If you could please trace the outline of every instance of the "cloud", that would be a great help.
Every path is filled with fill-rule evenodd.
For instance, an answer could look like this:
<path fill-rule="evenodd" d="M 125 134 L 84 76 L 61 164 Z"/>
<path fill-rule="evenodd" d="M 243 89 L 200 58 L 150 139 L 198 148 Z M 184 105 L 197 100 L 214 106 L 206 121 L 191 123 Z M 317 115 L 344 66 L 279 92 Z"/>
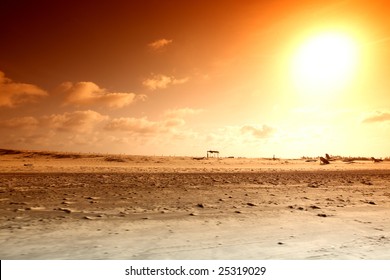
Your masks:
<path fill-rule="evenodd" d="M 66 105 L 81 105 L 85 106 L 92 105 L 98 105 L 105 106 L 111 108 L 121 108 L 127 106 L 131 104 L 137 100 L 143 100 L 147 97 L 144 95 L 137 95 L 133 93 L 115 93 L 109 92 L 105 89 L 100 87 L 92 82 L 80 82 L 76 83 L 66 82 L 60 85 L 60 91 L 65 92 L 66 95 L 65 102 Z"/>
<path fill-rule="evenodd" d="M 11 142 L 24 143 L 28 146 L 34 144 L 40 144 L 36 139 L 42 139 L 42 135 L 45 135 L 53 141 L 51 144 L 49 140 L 42 142 L 50 146 L 66 145 L 87 144 L 98 144 L 97 140 L 107 135 L 118 138 L 118 133 L 121 133 L 135 141 L 143 141 L 146 139 L 153 139 L 153 141 L 161 141 L 174 138 L 181 139 L 189 135 L 189 131 L 182 127 L 186 124 L 183 118 L 169 116 L 157 121 L 152 121 L 146 118 L 137 118 L 129 117 L 113 118 L 107 115 L 103 115 L 93 110 L 85 110 L 81 111 L 66 112 L 59 114 L 54 114 L 37 117 L 30 116 L 13 118 L 6 120 L 0 120 L 0 129 L 4 136 L 0 143 Z M 109 131 L 113 133 L 106 133 Z M 164 135 L 164 137 L 159 136 Z"/>
<path fill-rule="evenodd" d="M 84 133 L 92 131 L 98 124 L 109 119 L 109 117 L 101 114 L 97 112 L 91 110 L 82 111 L 66 112 L 62 114 L 55 114 L 38 117 L 27 116 L 25 117 L 18 117 L 0 121 L 0 128 L 5 129 L 12 129 L 16 132 L 19 130 L 33 130 L 37 131 L 39 130 L 46 131 L 50 130 L 54 131 L 75 132 L 80 132 Z"/>
<path fill-rule="evenodd" d="M 374 113 L 368 114 L 362 121 L 362 123 L 368 123 L 383 122 L 390 121 L 390 112 L 384 112 L 378 111 Z"/>
<path fill-rule="evenodd" d="M 186 122 L 183 119 L 179 118 L 170 118 L 168 119 L 163 121 L 162 124 L 163 130 L 168 130 L 172 128 L 174 129 L 182 126 L 185 125 Z"/>
<path fill-rule="evenodd" d="M 180 108 L 166 111 L 163 115 L 161 120 L 155 121 L 150 121 L 147 117 L 139 118 L 128 117 L 114 118 L 110 119 L 104 128 L 110 131 L 118 131 L 133 134 L 148 136 L 155 136 L 159 134 L 168 133 L 172 135 L 178 136 L 187 135 L 189 131 L 182 128 L 186 123 L 184 117 L 191 115 L 197 114 L 204 111 L 200 109 L 184 108 Z"/>
<path fill-rule="evenodd" d="M 139 100 L 145 100 L 147 95 L 136 95 L 135 93 L 119 92 L 110 92 L 92 82 L 77 82 L 79 83 L 64 82 L 59 87 L 59 91 L 65 94 L 64 105 L 88 106 L 95 105 L 104 106 L 110 108 L 121 108 L 129 105 Z M 26 103 L 35 102 L 39 98 L 48 96 L 48 93 L 44 90 L 35 85 L 15 82 L 10 79 L 5 77 L 4 73 L 0 71 L 0 107 L 15 107 L 21 104 Z M 172 80 L 168 83 L 176 83 L 181 81 Z"/>
<path fill-rule="evenodd" d="M 217 150 L 222 149 L 227 151 L 237 149 L 245 149 L 252 145 L 258 145 L 260 140 L 262 141 L 266 139 L 267 140 L 272 137 L 276 133 L 276 129 L 266 125 L 259 128 L 251 125 L 238 126 L 234 125 L 232 126 L 225 126 L 214 129 L 207 134 L 204 134 L 205 136 L 203 140 L 199 140 L 199 142 L 207 143 L 207 146 L 211 149 L 215 149 Z"/>
<path fill-rule="evenodd" d="M 6 78 L 4 73 L 0 71 L 0 106 L 9 107 L 14 107 L 19 105 L 23 103 L 27 103 L 34 102 L 39 98 L 44 97 L 48 95 L 48 93 L 42 89 L 36 86 L 31 84 L 19 83 L 15 82 L 8 78 Z"/>
<path fill-rule="evenodd" d="M 117 118 L 111 119 L 105 127 L 106 130 L 113 131 L 118 131 L 125 132 L 133 134 L 146 135 L 155 135 L 160 133 L 175 132 L 175 130 L 185 124 L 185 120 L 178 118 L 170 118 L 158 121 L 149 121 L 146 117 L 142 118 L 137 118 L 123 117 L 121 118 Z"/>
<path fill-rule="evenodd" d="M 157 122 L 150 121 L 145 118 L 135 118 L 124 117 L 120 118 L 115 118 L 110 121 L 105 127 L 105 129 L 113 131 L 119 131 L 135 133 L 144 134 L 148 134 L 157 132 L 160 128 Z"/>
<path fill-rule="evenodd" d="M 109 120 L 108 116 L 102 115 L 97 112 L 91 110 L 81 111 L 67 112 L 60 114 L 55 114 L 36 117 L 29 116 L 25 117 L 18 117 L 0 121 L 0 130 L 3 137 L 0 137 L 0 144 L 15 147 L 24 148 L 22 149 L 31 148 L 37 149 L 44 148 L 54 149 L 68 147 L 76 147 L 82 144 L 89 145 L 99 145 L 99 139 L 105 135 L 102 130 L 104 123 Z"/>
<path fill-rule="evenodd" d="M 241 128 L 241 132 L 245 134 L 245 133 L 249 133 L 250 134 L 256 138 L 267 138 L 273 135 L 276 130 L 270 126 L 264 125 L 260 128 L 254 127 L 255 126 L 246 125 Z"/>
<path fill-rule="evenodd" d="M 161 50 L 162 49 L 173 42 L 172 40 L 162 39 L 160 39 L 148 44 L 149 48 L 155 51 Z"/>
<path fill-rule="evenodd" d="M 30 117 L 21 117 L 4 120 L 0 121 L 0 128 L 17 129 L 35 129 L 39 125 L 39 121 L 37 118 L 29 116 Z"/>
<path fill-rule="evenodd" d="M 167 88 L 168 86 L 186 83 L 189 79 L 190 78 L 186 77 L 181 79 L 176 79 L 176 78 L 172 76 L 168 76 L 160 74 L 156 75 L 154 75 L 150 78 L 146 79 L 143 81 L 143 85 L 152 90 L 161 89 Z"/>
<path fill-rule="evenodd" d="M 175 109 L 167 110 L 164 115 L 165 116 L 169 118 L 182 118 L 189 115 L 195 115 L 203 112 L 203 109 L 182 108 L 181 108 L 179 109 Z"/>
<path fill-rule="evenodd" d="M 97 112 L 90 110 L 85 111 L 67 112 L 63 114 L 53 114 L 49 116 L 42 117 L 41 124 L 49 127 L 49 128 L 64 132 L 77 132 L 82 133 L 91 132 L 99 124 L 104 121 L 110 118 Z"/>

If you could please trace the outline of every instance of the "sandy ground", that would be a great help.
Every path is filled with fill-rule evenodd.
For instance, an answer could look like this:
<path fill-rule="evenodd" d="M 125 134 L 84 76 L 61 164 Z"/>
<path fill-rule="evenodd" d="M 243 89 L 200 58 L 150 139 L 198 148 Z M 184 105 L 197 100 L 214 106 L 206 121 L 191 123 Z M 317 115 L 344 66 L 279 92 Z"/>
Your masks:
<path fill-rule="evenodd" d="M 164 157 L 85 155 L 1 151 L 0 160 L 0 259 L 390 259 L 390 162 L 373 163 L 368 161 L 349 163 L 334 161 L 327 165 L 299 160 L 238 159 L 227 158 L 198 160 L 184 157 Z"/>

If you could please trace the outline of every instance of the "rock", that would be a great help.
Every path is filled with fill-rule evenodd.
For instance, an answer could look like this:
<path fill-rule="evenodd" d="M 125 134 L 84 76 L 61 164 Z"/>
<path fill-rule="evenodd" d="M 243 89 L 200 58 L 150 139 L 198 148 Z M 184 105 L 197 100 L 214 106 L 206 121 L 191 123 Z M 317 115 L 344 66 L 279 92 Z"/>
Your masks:
<path fill-rule="evenodd" d="M 251 207 L 256 206 L 258 206 L 256 204 L 252 203 L 247 203 L 248 206 L 253 206 Z"/>
<path fill-rule="evenodd" d="M 317 216 L 322 217 L 327 217 L 327 215 L 322 213 L 318 214 L 317 215 Z"/>
<path fill-rule="evenodd" d="M 63 211 L 67 213 L 71 213 L 75 211 L 69 208 L 58 208 L 58 210 Z"/>
<path fill-rule="evenodd" d="M 91 220 L 96 219 L 94 217 L 86 216 L 84 216 L 83 219 Z"/>

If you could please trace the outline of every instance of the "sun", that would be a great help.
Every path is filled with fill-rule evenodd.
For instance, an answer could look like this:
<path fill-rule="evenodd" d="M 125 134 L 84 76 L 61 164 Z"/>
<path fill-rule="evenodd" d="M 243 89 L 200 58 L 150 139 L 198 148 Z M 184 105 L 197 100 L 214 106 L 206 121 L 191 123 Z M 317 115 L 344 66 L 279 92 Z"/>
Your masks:
<path fill-rule="evenodd" d="M 344 34 L 332 33 L 323 33 L 312 37 L 305 41 L 298 49 L 293 57 L 292 70 L 292 75 L 295 85 L 301 90 L 311 94 L 328 93 L 339 90 L 350 82 L 355 72 L 358 60 L 358 45 L 353 39 Z"/>

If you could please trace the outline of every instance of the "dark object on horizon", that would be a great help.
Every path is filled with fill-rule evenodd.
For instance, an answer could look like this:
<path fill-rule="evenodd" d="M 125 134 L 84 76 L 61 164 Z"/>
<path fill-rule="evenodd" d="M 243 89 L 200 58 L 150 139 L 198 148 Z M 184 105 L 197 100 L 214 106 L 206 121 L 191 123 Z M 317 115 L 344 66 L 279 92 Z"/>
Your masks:
<path fill-rule="evenodd" d="M 371 157 L 371 158 L 374 163 L 378 163 L 384 161 L 381 159 L 377 159 L 373 157 Z"/>
<path fill-rule="evenodd" d="M 330 162 L 326 159 L 322 157 L 320 157 L 320 164 L 330 164 Z"/>
<path fill-rule="evenodd" d="M 208 158 L 212 155 L 214 155 L 214 157 L 219 157 L 219 151 L 212 150 L 208 150 L 210 151 L 207 151 L 207 158 Z"/>
<path fill-rule="evenodd" d="M 0 155 L 10 155 L 23 153 L 21 151 L 9 149 L 0 149 Z"/>
<path fill-rule="evenodd" d="M 206 158 L 204 157 L 193 157 L 194 160 L 203 160 Z"/>

